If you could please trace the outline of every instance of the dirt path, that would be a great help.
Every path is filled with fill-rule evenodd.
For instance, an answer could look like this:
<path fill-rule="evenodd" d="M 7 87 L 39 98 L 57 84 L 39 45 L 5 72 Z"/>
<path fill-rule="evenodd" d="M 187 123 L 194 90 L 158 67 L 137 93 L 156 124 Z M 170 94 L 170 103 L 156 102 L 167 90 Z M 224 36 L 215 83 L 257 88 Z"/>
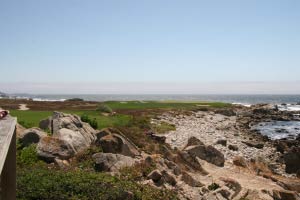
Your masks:
<path fill-rule="evenodd" d="M 27 104 L 19 104 L 19 110 L 25 111 L 31 109 L 27 107 Z"/>

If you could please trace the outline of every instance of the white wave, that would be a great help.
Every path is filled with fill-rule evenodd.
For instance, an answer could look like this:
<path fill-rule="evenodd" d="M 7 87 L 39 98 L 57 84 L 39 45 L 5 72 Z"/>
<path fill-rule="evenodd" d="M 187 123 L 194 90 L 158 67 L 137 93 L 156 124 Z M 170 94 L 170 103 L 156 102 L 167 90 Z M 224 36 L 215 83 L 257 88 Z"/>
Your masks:
<path fill-rule="evenodd" d="M 247 107 L 251 107 L 251 104 L 241 103 L 234 102 L 236 103 L 232 103 L 232 105 L 239 105 Z"/>
<path fill-rule="evenodd" d="M 279 110 L 282 111 L 300 111 L 300 105 L 296 105 L 288 104 L 286 105 L 277 105 Z"/>
<path fill-rule="evenodd" d="M 50 99 L 36 98 L 32 98 L 33 101 L 46 101 L 50 102 L 61 101 L 62 102 L 66 100 L 67 99 Z"/>

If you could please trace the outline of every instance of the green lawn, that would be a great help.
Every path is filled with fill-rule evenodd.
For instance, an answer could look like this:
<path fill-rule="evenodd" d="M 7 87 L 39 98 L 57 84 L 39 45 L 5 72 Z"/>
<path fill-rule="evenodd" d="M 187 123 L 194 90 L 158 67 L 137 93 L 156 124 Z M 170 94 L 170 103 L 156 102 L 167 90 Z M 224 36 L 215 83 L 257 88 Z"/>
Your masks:
<path fill-rule="evenodd" d="M 128 123 L 131 118 L 131 116 L 127 115 L 117 114 L 113 116 L 102 116 L 99 112 L 95 111 L 62 111 L 62 112 L 79 115 L 80 116 L 84 114 L 88 115 L 90 119 L 96 118 L 98 125 L 98 129 L 104 128 L 107 127 L 124 126 Z M 47 118 L 47 117 L 52 115 L 53 112 L 49 111 L 33 111 L 29 110 L 25 111 L 15 110 L 11 110 L 10 113 L 13 116 L 17 117 L 20 124 L 27 128 L 34 127 L 38 127 L 41 120 Z"/>
<path fill-rule="evenodd" d="M 227 107 L 231 105 L 227 103 L 215 102 L 206 102 L 180 101 L 122 101 L 108 101 L 103 103 L 107 105 L 110 107 L 114 110 L 115 109 L 153 109 L 157 108 L 164 109 L 188 109 L 186 110 L 194 109 L 205 106 L 217 108 Z"/>
<path fill-rule="evenodd" d="M 122 102 L 118 101 L 101 102 L 114 110 L 123 110 L 125 109 L 130 110 L 153 109 L 176 109 L 191 110 L 206 107 L 221 108 L 230 106 L 230 104 L 218 102 L 193 102 L 161 101 L 126 101 Z M 130 120 L 132 116 L 128 115 L 121 114 L 117 114 L 112 116 L 103 116 L 97 111 L 92 110 L 88 111 L 78 111 L 63 110 L 62 112 L 73 114 L 76 114 L 80 116 L 84 115 L 88 115 L 91 120 L 95 118 L 98 124 L 98 129 L 109 127 L 123 126 L 127 125 Z M 40 121 L 52 115 L 52 111 L 35 111 L 29 110 L 25 111 L 15 110 L 11 110 L 11 115 L 17 117 L 20 124 L 27 128 L 34 127 L 38 127 Z"/>

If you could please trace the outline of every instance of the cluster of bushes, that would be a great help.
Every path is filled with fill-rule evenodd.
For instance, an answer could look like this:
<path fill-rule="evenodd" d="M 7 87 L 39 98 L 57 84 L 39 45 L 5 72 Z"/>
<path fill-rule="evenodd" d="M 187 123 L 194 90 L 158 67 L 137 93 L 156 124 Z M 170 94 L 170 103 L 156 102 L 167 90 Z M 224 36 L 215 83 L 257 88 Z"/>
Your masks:
<path fill-rule="evenodd" d="M 67 171 L 67 172 L 58 170 L 43 168 L 36 168 L 32 169 L 29 169 L 18 171 L 17 187 L 18 185 L 17 199 L 22 200 L 34 200 L 38 199 L 49 200 L 94 200 L 136 199 L 137 200 L 141 199 L 145 200 L 149 199 L 176 199 L 175 195 L 170 192 L 171 191 L 157 189 L 153 187 L 139 184 L 134 181 L 124 181 L 114 176 L 103 173 L 76 171 Z"/>
<path fill-rule="evenodd" d="M 90 119 L 88 115 L 85 114 L 81 116 L 81 121 L 88 123 L 95 129 L 99 128 L 98 127 L 98 123 L 96 119 L 97 118 Z"/>
<path fill-rule="evenodd" d="M 32 145 L 27 147 L 22 148 L 18 144 L 17 161 L 17 200 L 37 200 L 39 199 L 48 200 L 115 200 L 119 199 L 150 200 L 155 199 L 160 200 L 177 199 L 176 194 L 168 190 L 160 189 L 147 185 L 140 184 L 136 181 L 141 172 L 147 173 L 152 169 L 151 166 L 141 166 L 137 168 L 125 169 L 120 177 L 112 176 L 109 174 L 83 170 L 81 167 L 71 168 L 63 170 L 57 169 L 56 167 L 48 165 L 38 159 L 36 151 L 36 145 Z M 77 164 L 82 164 L 90 160 L 90 155 L 101 150 L 94 147 L 92 148 L 76 158 L 78 162 Z"/>

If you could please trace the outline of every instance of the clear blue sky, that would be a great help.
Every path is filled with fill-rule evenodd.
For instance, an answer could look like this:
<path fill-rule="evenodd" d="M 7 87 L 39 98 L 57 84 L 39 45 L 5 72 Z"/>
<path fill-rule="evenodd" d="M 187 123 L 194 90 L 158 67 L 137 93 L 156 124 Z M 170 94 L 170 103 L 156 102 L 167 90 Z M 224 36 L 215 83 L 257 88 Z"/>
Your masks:
<path fill-rule="evenodd" d="M 125 82 L 175 82 L 179 83 L 198 82 L 284 81 L 300 81 L 300 1 L 296 0 L 194 0 L 41 0 L 0 0 L 0 64 L 1 82 Z"/>

